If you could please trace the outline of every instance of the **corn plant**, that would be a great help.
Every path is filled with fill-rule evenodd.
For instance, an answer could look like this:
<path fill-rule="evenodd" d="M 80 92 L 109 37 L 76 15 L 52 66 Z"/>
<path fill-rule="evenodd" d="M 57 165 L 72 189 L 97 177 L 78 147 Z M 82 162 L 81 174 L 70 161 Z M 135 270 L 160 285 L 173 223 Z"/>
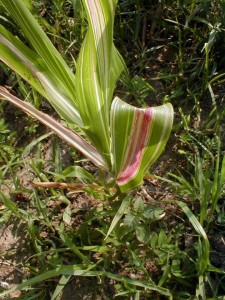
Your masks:
<path fill-rule="evenodd" d="M 7 100 L 44 124 L 73 146 L 79 150 L 98 167 L 109 175 L 104 178 L 110 178 L 110 182 L 116 185 L 121 192 L 126 192 L 142 184 L 143 177 L 162 152 L 165 146 L 172 128 L 173 116 L 173 110 L 172 105 L 168 103 L 158 107 L 138 108 L 128 104 L 114 94 L 117 80 L 122 72 L 127 72 L 124 61 L 114 45 L 113 38 L 114 17 L 117 4 L 117 0 L 82 0 L 88 23 L 88 29 L 76 63 L 76 76 L 71 70 L 49 39 L 22 0 L 0 0 L 0 2 L 19 26 L 32 48 L 27 46 L 0 24 L 0 59 L 15 71 L 43 96 L 48 100 L 68 126 L 64 126 L 48 115 L 38 110 L 26 102 L 19 99 L 4 88 L 0 86 L 0 97 Z M 85 139 L 69 128 L 74 124 L 86 134 Z"/>

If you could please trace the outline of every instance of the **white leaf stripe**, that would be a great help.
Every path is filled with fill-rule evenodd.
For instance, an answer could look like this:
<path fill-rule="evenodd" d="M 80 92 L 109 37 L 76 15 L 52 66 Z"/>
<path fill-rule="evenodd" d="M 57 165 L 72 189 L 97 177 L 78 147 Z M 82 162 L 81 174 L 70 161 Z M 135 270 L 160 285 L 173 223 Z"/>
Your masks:
<path fill-rule="evenodd" d="M 78 111 L 72 103 L 61 93 L 57 90 L 55 89 L 55 85 L 43 74 L 37 71 L 36 74 L 37 77 L 40 81 L 46 93 L 47 97 L 49 101 L 55 109 L 59 112 L 62 117 L 64 117 L 67 122 L 72 123 L 76 123 L 78 126 L 83 127 L 83 122 Z"/>
<path fill-rule="evenodd" d="M 100 0 L 83 0 L 83 1 L 87 14 L 89 26 L 87 34 L 82 46 L 77 65 L 77 73 L 76 78 L 78 106 L 86 131 L 89 137 L 98 149 L 105 154 L 108 160 L 110 160 L 110 143 L 109 120 L 109 114 L 113 92 L 117 78 L 122 70 L 122 60 L 118 58 L 118 54 L 113 44 L 113 25 L 116 2 Z M 115 72 L 112 68 L 112 62 L 115 69 Z"/>
<path fill-rule="evenodd" d="M 6 59 L 3 50 L 0 54 L 0 59 L 13 68 L 14 70 L 13 60 L 16 58 L 21 61 L 24 65 L 20 70 L 16 69 L 20 75 L 37 89 L 44 97 L 48 99 L 53 106 L 60 114 L 63 117 L 69 122 L 74 123 L 82 127 L 83 123 L 79 113 L 75 106 L 67 96 L 63 96 L 63 91 L 68 91 L 63 88 L 58 80 L 56 80 L 53 83 L 54 77 L 51 73 L 47 74 L 45 70 L 47 68 L 42 60 L 34 53 L 30 49 L 26 49 L 26 47 L 18 40 L 14 40 L 14 44 L 9 40 L 11 36 L 5 37 L 0 33 L 0 48 L 2 44 L 8 48 L 7 55 L 9 55 L 11 50 L 12 52 L 11 57 L 11 61 Z M 24 66 L 32 73 L 28 75 L 33 78 L 31 80 L 25 71 L 24 73 Z M 1 30 L 6 33 L 6 31 L 1 25 L 0 28 Z M 42 88 L 39 87 L 41 83 Z M 15 57 L 12 57 L 14 53 Z"/>
<path fill-rule="evenodd" d="M 53 74 L 60 80 L 64 82 L 70 92 L 75 96 L 74 81 L 74 75 L 67 65 L 63 59 L 60 54 L 53 45 L 34 17 L 32 15 L 26 6 L 23 1 L 9 0 L 4 0 L 4 5 L 10 14 L 17 22 L 37 52 L 42 58 L 46 63 Z"/>
<path fill-rule="evenodd" d="M 1 34 L 0 35 L 0 43 L 4 44 L 8 48 L 15 54 L 17 55 L 19 59 L 23 61 L 28 68 L 34 73 L 35 73 L 36 69 L 34 65 L 29 59 L 27 53 L 26 56 L 21 53 L 12 43 Z M 3 57 L 2 57 L 3 59 L 5 58 Z"/>
<path fill-rule="evenodd" d="M 108 169 L 107 163 L 97 151 L 94 147 L 89 144 L 81 137 L 73 131 L 63 126 L 48 115 L 36 109 L 28 103 L 19 99 L 8 92 L 4 88 L 0 87 L 0 92 L 1 98 L 5 98 L 13 104 L 28 114 L 36 118 L 37 119 L 56 133 L 63 139 L 69 143 L 77 149 L 87 157 L 97 166 L 103 169 Z"/>
<path fill-rule="evenodd" d="M 109 138 L 108 125 L 106 119 L 106 114 L 104 105 L 104 101 L 102 93 L 102 89 L 100 88 L 98 80 L 98 76 L 96 68 L 96 58 L 95 53 L 93 49 L 89 49 L 88 45 L 89 33 L 88 33 L 81 50 L 77 66 L 77 77 L 78 106 L 86 129 L 92 131 L 102 142 L 102 148 L 107 152 L 109 148 Z"/>
<path fill-rule="evenodd" d="M 34 77 L 33 78 L 32 70 L 15 54 L 7 45 L 7 43 L 3 43 L 2 40 L 3 42 L 2 36 L 0 36 L 0 60 L 1 60 L 12 69 L 17 71 L 19 75 L 29 82 L 42 96 L 46 97 L 46 95 L 39 81 Z"/>

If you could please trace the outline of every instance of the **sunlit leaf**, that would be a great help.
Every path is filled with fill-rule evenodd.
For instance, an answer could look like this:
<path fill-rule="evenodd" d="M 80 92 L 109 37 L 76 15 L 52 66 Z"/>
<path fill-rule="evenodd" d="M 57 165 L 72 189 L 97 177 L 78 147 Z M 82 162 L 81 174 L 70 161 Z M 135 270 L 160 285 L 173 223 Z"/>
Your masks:
<path fill-rule="evenodd" d="M 134 107 L 124 102 L 116 96 L 112 104 L 111 119 L 112 145 L 113 171 L 117 179 L 118 184 L 123 192 L 138 186 L 142 183 L 143 177 L 162 152 L 168 139 L 172 128 L 173 116 L 173 110 L 171 104 L 166 104 L 162 106 L 143 109 Z"/>
<path fill-rule="evenodd" d="M 76 81 L 78 108 L 85 126 L 86 132 L 96 147 L 104 155 L 108 162 L 110 161 L 110 142 L 109 119 L 109 113 L 111 105 L 113 92 L 118 78 L 123 68 L 123 64 L 122 59 L 115 48 L 113 42 L 113 27 L 116 2 L 111 0 L 107 1 L 103 0 L 83 0 L 84 5 L 87 13 L 89 28 L 81 49 L 77 65 Z"/>
<path fill-rule="evenodd" d="M 75 99 L 68 90 L 54 74 L 50 72 L 49 68 L 40 56 L 26 46 L 17 38 L 16 38 L 2 26 L 0 24 L 0 59 L 8 65 L 22 77 L 30 84 L 43 96 L 49 100 L 49 101 L 60 115 L 68 122 L 75 123 L 82 127 L 83 123 L 76 107 L 74 100 Z"/>

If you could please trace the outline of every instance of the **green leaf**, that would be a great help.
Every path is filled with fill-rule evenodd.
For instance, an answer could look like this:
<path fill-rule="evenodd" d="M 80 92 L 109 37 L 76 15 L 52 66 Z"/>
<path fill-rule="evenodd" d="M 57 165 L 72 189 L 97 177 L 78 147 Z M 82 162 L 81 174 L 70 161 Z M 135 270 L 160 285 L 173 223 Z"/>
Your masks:
<path fill-rule="evenodd" d="M 61 232 L 59 233 L 61 240 L 62 238 L 62 240 L 77 256 L 78 257 L 87 265 L 91 263 L 90 262 L 89 258 L 81 253 L 81 252 L 71 239 L 68 235 L 63 232 Z"/>
<path fill-rule="evenodd" d="M 127 226 L 127 231 L 135 230 L 136 226 L 137 226 L 139 221 L 140 221 L 140 217 L 136 217 L 138 216 L 131 214 L 133 213 L 130 213 L 126 215 L 124 219 L 123 224 L 126 228 Z"/>
<path fill-rule="evenodd" d="M 167 239 L 167 237 L 164 230 L 162 230 L 164 229 L 160 230 L 160 232 L 158 236 L 158 246 L 160 247 L 164 244 L 166 243 Z"/>
<path fill-rule="evenodd" d="M 30 152 L 32 148 L 36 146 L 38 143 L 47 138 L 54 133 L 52 132 L 48 132 L 50 133 L 47 133 L 43 135 L 36 139 L 26 146 L 22 153 L 22 157 L 24 157 Z"/>
<path fill-rule="evenodd" d="M 207 236 L 202 226 L 199 222 L 195 216 L 184 202 L 180 201 L 175 201 L 182 209 L 187 216 L 189 220 L 198 234 L 201 236 L 206 240 L 208 240 Z"/>
<path fill-rule="evenodd" d="M 150 240 L 151 248 L 154 250 L 156 247 L 158 243 L 158 234 L 157 233 L 153 231 L 152 233 L 151 231 L 151 236 L 150 237 L 151 239 Z"/>
<path fill-rule="evenodd" d="M 217 155 L 216 164 L 214 172 L 214 178 L 212 188 L 212 195 L 210 212 L 210 216 L 212 217 L 217 205 L 218 200 L 221 195 L 223 188 L 225 177 L 225 155 L 223 158 L 221 164 L 221 157 L 220 153 L 221 147 L 221 143 L 219 139 L 217 140 L 218 144 Z M 221 170 L 220 167 L 220 163 L 221 165 Z"/>
<path fill-rule="evenodd" d="M 144 109 L 140 109 L 132 106 L 124 102 L 116 96 L 112 104 L 111 115 L 112 149 L 113 165 L 113 172 L 117 178 L 117 182 L 122 192 L 125 192 L 142 184 L 143 180 L 143 177 L 162 152 L 168 139 L 172 128 L 173 118 L 173 108 L 169 103 L 161 106 Z"/>
<path fill-rule="evenodd" d="M 57 181 L 61 178 L 67 178 L 67 177 L 87 179 L 93 182 L 96 182 L 96 180 L 94 176 L 83 168 L 79 166 L 70 166 L 61 172 L 61 174 L 57 176 L 55 180 Z"/>
<path fill-rule="evenodd" d="M 109 113 L 112 100 L 112 97 L 116 82 L 123 68 L 122 59 L 113 45 L 113 27 L 116 1 L 111 0 L 107 1 L 103 0 L 83 0 L 87 15 L 89 27 L 78 58 L 76 78 L 77 96 L 78 106 L 85 128 L 86 133 L 96 147 L 104 156 L 109 164 L 110 160 L 110 143 L 109 120 Z"/>
<path fill-rule="evenodd" d="M 193 184 L 190 184 L 180 173 L 180 176 L 170 173 L 168 173 L 168 175 L 174 178 L 178 181 L 178 183 L 167 179 L 161 178 L 160 179 L 171 184 L 173 186 L 178 190 L 180 194 L 193 198 L 193 193 L 195 199 L 195 187 L 194 189 Z M 196 196 L 197 198 L 197 195 Z"/>
<path fill-rule="evenodd" d="M 127 210 L 130 205 L 132 198 L 131 196 L 126 196 L 122 201 L 122 202 L 118 210 L 113 219 L 109 229 L 105 238 L 106 240 L 110 234 L 113 230 L 122 217 L 123 215 Z"/>
<path fill-rule="evenodd" d="M 45 96 L 44 90 L 39 81 L 34 77 L 34 73 L 38 70 L 37 64 L 38 65 L 39 56 L 32 51 L 28 48 L 24 46 L 22 42 L 21 42 L 16 38 L 1 25 L 0 26 L 0 59 L 15 71 L 17 72 L 25 79 L 40 93 Z M 39 69 L 41 69 L 40 67 L 39 65 Z"/>
<path fill-rule="evenodd" d="M 144 206 L 144 202 L 142 198 L 141 197 L 137 197 L 139 198 L 135 199 L 133 207 L 133 209 L 137 214 L 141 214 L 143 212 Z"/>
<path fill-rule="evenodd" d="M 150 239 L 150 230 L 144 225 L 142 224 L 140 224 L 136 226 L 135 231 L 137 239 L 142 243 L 148 243 Z"/>
<path fill-rule="evenodd" d="M 21 218 L 21 215 L 17 206 L 12 200 L 7 197 L 0 191 L 0 201 L 9 209 L 18 217 Z"/>
<path fill-rule="evenodd" d="M 68 282 L 70 280 L 71 276 L 72 275 L 62 275 L 53 293 L 51 297 L 51 300 L 57 300 L 58 297 L 60 293 Z"/>
<path fill-rule="evenodd" d="M 220 176 L 220 185 L 222 186 L 225 182 L 225 157 L 224 155 L 222 162 L 222 164 Z"/>
<path fill-rule="evenodd" d="M 149 220 L 154 221 L 158 220 L 164 217 L 165 215 L 164 210 L 156 206 L 149 206 L 144 208 L 143 217 Z"/>
<path fill-rule="evenodd" d="M 198 257 L 199 255 L 198 262 L 198 271 L 199 275 L 203 275 L 209 265 L 210 260 L 209 262 L 210 247 L 208 239 L 206 233 L 201 225 L 195 216 L 185 203 L 181 201 L 175 201 L 182 209 L 188 218 L 195 230 L 199 235 L 202 239 L 203 240 L 199 240 L 199 245 L 198 250 L 199 252 Z"/>
<path fill-rule="evenodd" d="M 70 205 L 68 205 L 65 210 L 63 214 L 63 220 L 66 224 L 70 225 L 71 223 L 71 209 Z"/>

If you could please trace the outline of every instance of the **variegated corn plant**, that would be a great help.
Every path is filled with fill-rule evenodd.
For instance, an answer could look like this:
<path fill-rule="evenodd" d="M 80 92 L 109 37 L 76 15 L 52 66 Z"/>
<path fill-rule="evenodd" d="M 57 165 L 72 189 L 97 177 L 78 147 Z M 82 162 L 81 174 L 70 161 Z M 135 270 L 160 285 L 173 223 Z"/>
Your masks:
<path fill-rule="evenodd" d="M 23 0 L 0 0 L 0 2 L 13 19 L 17 22 L 23 33 L 28 40 L 32 48 L 28 48 L 24 43 L 10 33 L 7 29 L 0 25 L 0 59 L 22 77 L 43 96 L 48 100 L 64 121 L 68 124 L 76 124 L 86 134 L 87 140 L 80 136 L 75 132 L 64 126 L 28 103 L 17 98 L 4 88 L 0 86 L 0 97 L 9 101 L 50 128 L 63 139 L 79 150 L 99 168 L 108 172 L 121 192 L 126 192 L 142 184 L 143 177 L 162 152 L 165 146 L 171 131 L 173 119 L 173 109 L 170 103 L 158 107 L 142 108 L 137 108 L 126 103 L 114 94 L 116 83 L 120 75 L 126 68 L 125 63 L 115 47 L 113 41 L 114 18 L 117 0 L 82 0 L 86 12 L 88 23 L 88 29 L 80 51 L 76 66 L 76 76 L 73 73 L 25 5 Z"/>

